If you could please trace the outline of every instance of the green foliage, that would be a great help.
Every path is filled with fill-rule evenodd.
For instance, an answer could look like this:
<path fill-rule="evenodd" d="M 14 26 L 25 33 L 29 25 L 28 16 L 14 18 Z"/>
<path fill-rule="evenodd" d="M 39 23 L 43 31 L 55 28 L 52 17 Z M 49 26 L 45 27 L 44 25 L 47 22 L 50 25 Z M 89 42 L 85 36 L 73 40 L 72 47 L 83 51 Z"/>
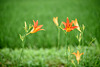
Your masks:
<path fill-rule="evenodd" d="M 14 50 L 7 48 L 1 49 L 0 56 L 0 63 L 1 63 L 0 65 L 9 66 L 22 66 L 26 67 L 24 66 L 33 67 L 53 67 L 66 66 L 64 67 L 69 66 L 73 66 L 71 67 L 76 66 L 76 67 L 80 66 L 87 67 L 85 66 L 91 67 L 91 66 L 95 67 L 99 67 L 100 65 L 100 54 L 99 50 L 100 48 L 96 46 L 86 47 L 88 46 L 80 47 L 80 48 L 76 46 L 69 46 L 68 50 L 66 51 L 68 52 L 65 52 L 65 48 L 63 47 L 62 46 L 60 50 L 58 50 L 55 48 L 47 49 L 43 49 L 43 48 L 36 50 L 38 49 L 33 49 L 29 48 L 31 49 L 26 48 L 23 50 L 23 54 L 21 60 L 20 60 L 19 58 L 21 53 L 21 49 L 14 49 Z M 76 52 L 77 52 L 78 49 L 81 52 L 79 53 L 83 53 L 84 51 L 84 55 L 81 56 L 81 59 L 79 65 L 77 64 L 76 57 L 71 53 Z M 73 60 L 75 64 L 75 66 L 71 61 Z M 18 62 L 19 60 L 21 61 L 19 62 Z M 66 53 L 68 54 L 65 54 Z"/>
<path fill-rule="evenodd" d="M 53 47 L 57 45 L 57 29 L 54 23 L 53 22 L 53 17 L 54 17 L 58 16 L 58 20 L 60 24 L 62 21 L 66 21 L 66 19 L 68 16 L 70 21 L 75 19 L 76 18 L 77 18 L 80 26 L 83 24 L 84 24 L 86 28 L 85 27 L 84 42 L 85 44 L 83 45 L 87 45 L 92 39 L 92 37 L 95 37 L 100 43 L 100 30 L 99 32 L 100 15 L 99 2 L 96 0 L 61 0 L 48 0 L 50 1 L 44 0 L 8 0 L 0 0 L 0 48 L 7 47 L 13 48 L 17 47 L 20 48 L 21 46 L 21 41 L 19 37 L 19 33 L 20 34 L 24 33 L 24 22 L 26 21 L 27 24 L 33 24 L 32 20 L 38 20 L 39 22 L 39 24 L 43 24 L 43 28 L 47 31 L 40 31 L 34 34 L 32 34 L 28 37 L 26 38 L 25 47 L 32 47 L 37 48 L 44 47 L 48 48 Z M 78 33 L 78 31 L 73 31 L 69 33 L 71 35 L 68 35 L 68 43 L 72 42 L 70 43 L 73 45 L 77 45 L 78 42 L 76 38 L 75 37 Z M 65 45 L 64 41 L 65 37 L 64 33 L 61 30 L 60 45 Z"/>

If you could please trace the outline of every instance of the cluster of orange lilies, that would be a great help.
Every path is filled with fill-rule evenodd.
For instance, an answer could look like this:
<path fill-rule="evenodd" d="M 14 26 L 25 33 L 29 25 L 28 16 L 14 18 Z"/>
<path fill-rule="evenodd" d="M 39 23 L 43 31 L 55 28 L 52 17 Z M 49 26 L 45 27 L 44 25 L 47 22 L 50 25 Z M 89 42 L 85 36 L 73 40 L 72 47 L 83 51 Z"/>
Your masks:
<path fill-rule="evenodd" d="M 62 22 L 62 23 L 65 27 L 66 28 L 62 28 L 60 29 L 67 31 L 65 32 L 69 32 L 75 29 L 76 29 L 81 32 L 77 19 L 73 20 L 72 20 L 71 24 L 69 21 L 68 16 L 66 22 Z M 26 35 L 30 34 L 31 33 L 36 33 L 38 31 L 43 30 L 45 30 L 40 28 L 44 25 L 39 25 L 38 27 L 38 19 L 36 22 L 33 20 L 34 25 L 32 25 L 32 27 L 31 31 L 27 34 Z M 84 53 L 79 54 L 79 51 L 77 49 L 77 53 L 73 52 L 75 53 L 71 53 L 74 54 L 76 57 L 76 59 L 79 65 L 80 56 L 84 54 Z M 60 27 L 58 21 L 58 17 L 54 17 L 53 20 L 53 21 L 58 28 Z M 27 26 L 25 21 L 25 29 L 27 29 Z M 75 24 L 74 25 L 74 26 L 71 25 Z"/>
<path fill-rule="evenodd" d="M 62 23 L 65 27 L 66 28 L 62 28 L 60 29 L 67 31 L 65 32 L 69 32 L 75 29 L 76 29 L 81 32 L 77 19 L 71 21 L 71 24 L 69 21 L 68 16 L 66 22 L 67 23 L 63 22 Z M 77 53 L 73 52 L 75 53 L 71 53 L 74 54 L 76 57 L 76 59 L 79 65 L 80 56 L 84 54 L 84 53 L 79 54 L 79 51 L 77 49 Z M 53 21 L 57 27 L 60 27 L 58 21 L 58 17 L 54 17 L 53 20 Z M 75 24 L 74 25 L 74 26 L 71 25 Z"/>

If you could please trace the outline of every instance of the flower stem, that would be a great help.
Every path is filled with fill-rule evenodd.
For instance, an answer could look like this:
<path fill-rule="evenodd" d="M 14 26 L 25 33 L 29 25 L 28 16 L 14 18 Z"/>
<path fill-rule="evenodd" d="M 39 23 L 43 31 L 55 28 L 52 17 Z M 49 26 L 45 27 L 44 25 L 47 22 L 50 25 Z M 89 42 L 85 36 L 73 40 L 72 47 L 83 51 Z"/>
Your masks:
<path fill-rule="evenodd" d="M 22 42 L 22 48 L 20 56 L 19 60 L 20 58 L 19 62 L 21 62 L 21 59 L 23 54 L 24 44 L 24 39 Z"/>
<path fill-rule="evenodd" d="M 60 48 L 60 44 L 59 46 L 60 42 L 59 44 L 60 38 L 60 28 L 58 26 L 58 49 Z"/>
<path fill-rule="evenodd" d="M 80 48 L 81 41 L 79 41 L 79 43 L 78 47 Z"/>
<path fill-rule="evenodd" d="M 84 44 L 84 38 L 83 40 L 84 34 L 84 28 L 81 33 L 82 35 L 82 47 Z"/>
<path fill-rule="evenodd" d="M 31 33 L 27 33 L 25 36 L 29 35 Z"/>
<path fill-rule="evenodd" d="M 65 48 L 65 54 L 67 57 L 67 62 L 68 60 L 67 48 L 67 31 L 65 34 L 66 39 L 65 43 L 66 41 Z"/>
<path fill-rule="evenodd" d="M 97 39 L 95 38 L 93 39 L 92 40 L 89 44 L 90 47 L 93 42 L 94 41 Z"/>
<path fill-rule="evenodd" d="M 66 40 L 66 44 L 65 45 L 67 49 L 67 31 L 65 34 Z"/>

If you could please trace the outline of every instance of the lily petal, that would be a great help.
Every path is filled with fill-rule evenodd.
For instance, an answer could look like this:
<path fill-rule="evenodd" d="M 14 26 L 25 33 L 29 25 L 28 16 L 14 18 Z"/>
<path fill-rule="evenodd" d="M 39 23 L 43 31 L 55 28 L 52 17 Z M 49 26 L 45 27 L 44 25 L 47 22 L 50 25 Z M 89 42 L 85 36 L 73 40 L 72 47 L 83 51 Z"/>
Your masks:
<path fill-rule="evenodd" d="M 77 30 L 81 32 L 77 19 L 75 19 L 74 24 L 75 26 L 79 26 L 77 28 Z"/>
<path fill-rule="evenodd" d="M 71 53 L 74 54 L 76 56 L 78 55 L 74 52 L 75 53 Z"/>
<path fill-rule="evenodd" d="M 72 30 L 78 27 L 79 26 L 74 26 L 70 28 L 72 29 Z"/>
<path fill-rule="evenodd" d="M 62 29 L 65 30 L 66 30 L 66 28 Z"/>
<path fill-rule="evenodd" d="M 79 51 L 77 49 L 77 54 L 79 57 Z"/>
<path fill-rule="evenodd" d="M 38 25 L 38 20 L 35 22 L 33 19 L 34 24 L 34 28 L 36 28 Z"/>
<path fill-rule="evenodd" d="M 84 54 L 85 53 L 81 53 L 80 56 Z"/>
<path fill-rule="evenodd" d="M 62 22 L 64 25 L 66 28 L 66 23 L 64 22 Z"/>
<path fill-rule="evenodd" d="M 66 22 L 67 22 L 66 25 L 68 28 L 69 22 L 68 16 Z"/>
<path fill-rule="evenodd" d="M 40 29 L 43 25 L 40 25 L 36 27 L 38 28 L 36 29 Z"/>
<path fill-rule="evenodd" d="M 72 25 L 74 22 L 73 20 L 70 24 L 72 27 Z"/>
<path fill-rule="evenodd" d="M 41 29 L 39 30 L 43 30 L 45 29 Z"/>
<path fill-rule="evenodd" d="M 67 16 L 67 21 L 66 19 L 67 24 L 69 24 L 69 20 Z"/>

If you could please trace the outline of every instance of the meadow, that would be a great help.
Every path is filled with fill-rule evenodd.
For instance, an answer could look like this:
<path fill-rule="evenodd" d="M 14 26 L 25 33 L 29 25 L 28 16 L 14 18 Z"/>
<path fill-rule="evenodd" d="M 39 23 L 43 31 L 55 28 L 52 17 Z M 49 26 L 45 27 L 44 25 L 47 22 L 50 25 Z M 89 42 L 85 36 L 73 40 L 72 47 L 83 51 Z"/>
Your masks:
<path fill-rule="evenodd" d="M 100 65 L 100 27 L 100 4 L 99 6 L 100 1 L 98 0 L 8 0 L 1 0 L 0 3 L 0 66 L 3 67 L 48 67 L 91 67 L 91 66 L 95 67 L 99 67 Z M 59 25 L 62 21 L 66 22 L 66 18 L 68 17 L 70 22 L 76 18 L 77 18 L 79 25 L 82 28 L 83 23 L 85 27 L 83 38 L 82 36 L 82 43 L 81 41 L 80 46 L 79 48 L 79 43 L 76 37 L 76 36 L 80 34 L 80 32 L 76 29 L 72 31 L 67 33 L 67 37 L 64 32 L 60 28 L 59 47 L 60 47 L 58 50 L 58 30 L 56 26 L 53 21 L 53 17 L 58 17 L 58 21 Z M 25 39 L 24 44 L 23 52 L 21 57 L 20 57 L 22 49 L 22 42 L 20 38 L 19 34 L 24 35 L 25 31 L 24 30 L 24 22 L 28 23 L 26 24 L 28 25 L 33 24 L 33 20 L 37 21 L 38 20 L 39 25 L 43 25 L 42 29 L 46 29 L 44 31 L 40 31 L 33 34 L 28 35 Z M 85 52 L 84 53 L 81 57 L 80 63 L 78 65 L 75 56 L 71 53 L 75 52 L 76 53 L 77 51 L 78 49 L 81 53 Z M 66 58 L 69 57 L 69 59 Z"/>

